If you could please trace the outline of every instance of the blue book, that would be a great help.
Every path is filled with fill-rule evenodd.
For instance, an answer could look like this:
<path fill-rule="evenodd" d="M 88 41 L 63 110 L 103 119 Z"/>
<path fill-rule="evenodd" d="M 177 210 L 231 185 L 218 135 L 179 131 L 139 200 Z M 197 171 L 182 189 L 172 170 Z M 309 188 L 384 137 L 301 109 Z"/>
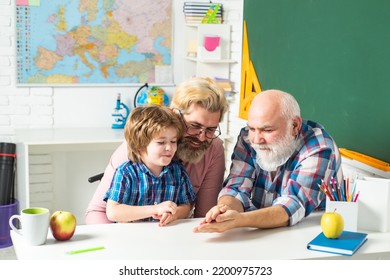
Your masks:
<path fill-rule="evenodd" d="M 358 232 L 343 231 L 343 232 L 339 238 L 333 239 L 327 238 L 322 232 L 319 234 L 311 241 L 307 244 L 307 248 L 310 250 L 339 254 L 343 255 L 352 256 L 367 240 L 367 234 Z"/>

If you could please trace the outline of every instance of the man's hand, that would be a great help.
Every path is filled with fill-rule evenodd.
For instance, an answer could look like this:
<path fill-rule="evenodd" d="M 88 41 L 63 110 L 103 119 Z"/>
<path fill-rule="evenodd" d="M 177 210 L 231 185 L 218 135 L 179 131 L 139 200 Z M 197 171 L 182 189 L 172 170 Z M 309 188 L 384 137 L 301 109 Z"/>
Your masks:
<path fill-rule="evenodd" d="M 191 205 L 190 203 L 186 204 L 178 205 L 171 201 L 167 201 L 156 205 L 158 206 L 162 205 L 172 207 L 172 211 L 168 211 L 161 213 L 157 213 L 152 216 L 154 219 L 158 219 L 160 222 L 159 221 L 159 226 L 165 226 L 177 219 L 183 219 L 188 217 L 191 210 Z"/>
<path fill-rule="evenodd" d="M 193 229 L 193 232 L 220 232 L 218 233 L 224 232 L 233 228 L 236 228 L 241 215 L 238 211 L 234 210 L 228 210 L 226 205 L 219 206 L 217 205 L 210 210 L 206 215 L 206 216 L 198 226 Z"/>
<path fill-rule="evenodd" d="M 205 217 L 201 223 L 209 223 L 214 221 L 218 221 L 218 218 L 220 214 L 225 213 L 228 209 L 229 211 L 230 207 L 224 204 L 221 204 L 217 205 L 212 208 L 207 212 Z"/>

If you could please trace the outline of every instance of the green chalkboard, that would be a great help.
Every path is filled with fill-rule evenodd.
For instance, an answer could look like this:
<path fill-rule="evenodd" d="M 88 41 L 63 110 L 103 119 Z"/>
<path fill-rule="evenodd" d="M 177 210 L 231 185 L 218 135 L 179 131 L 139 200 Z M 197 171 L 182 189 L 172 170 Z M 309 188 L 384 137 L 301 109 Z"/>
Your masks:
<path fill-rule="evenodd" d="M 339 147 L 350 149 L 385 161 L 390 162 L 390 1 L 384 0 L 244 0 L 244 19 L 247 25 L 250 58 L 253 62 L 262 90 L 274 88 L 284 90 L 294 95 L 300 104 L 303 118 L 315 120 L 323 124 L 336 141 Z"/>

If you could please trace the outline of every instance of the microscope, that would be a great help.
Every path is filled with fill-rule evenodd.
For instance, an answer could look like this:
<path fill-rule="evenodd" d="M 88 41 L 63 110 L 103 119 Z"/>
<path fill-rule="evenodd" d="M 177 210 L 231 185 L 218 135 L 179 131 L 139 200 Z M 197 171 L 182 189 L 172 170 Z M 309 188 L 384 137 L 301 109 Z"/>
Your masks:
<path fill-rule="evenodd" d="M 114 123 L 112 124 L 112 128 L 115 129 L 122 129 L 124 128 L 128 117 L 130 112 L 129 108 L 122 102 L 121 101 L 121 95 L 122 94 L 118 93 L 116 104 L 116 106 L 112 115 L 114 118 Z"/>

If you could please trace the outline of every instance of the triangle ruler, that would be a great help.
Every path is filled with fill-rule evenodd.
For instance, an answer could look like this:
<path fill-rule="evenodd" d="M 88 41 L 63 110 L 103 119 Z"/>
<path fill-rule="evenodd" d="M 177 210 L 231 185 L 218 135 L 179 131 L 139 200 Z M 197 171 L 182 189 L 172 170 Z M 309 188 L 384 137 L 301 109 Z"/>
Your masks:
<path fill-rule="evenodd" d="M 253 64 L 250 58 L 248 40 L 246 23 L 244 20 L 243 48 L 242 63 L 241 83 L 240 96 L 239 118 L 248 119 L 248 113 L 249 107 L 255 95 L 261 92 L 261 87 Z"/>

